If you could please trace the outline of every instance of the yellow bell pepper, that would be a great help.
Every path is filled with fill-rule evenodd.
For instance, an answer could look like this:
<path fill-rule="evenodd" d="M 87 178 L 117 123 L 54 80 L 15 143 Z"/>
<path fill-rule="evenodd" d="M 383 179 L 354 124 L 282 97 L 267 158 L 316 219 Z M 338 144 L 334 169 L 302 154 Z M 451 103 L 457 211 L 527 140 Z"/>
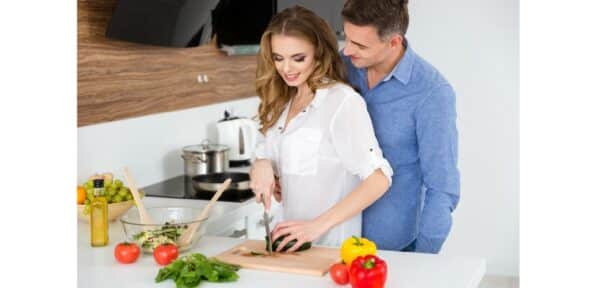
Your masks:
<path fill-rule="evenodd" d="M 356 236 L 352 236 L 344 241 L 341 247 L 340 252 L 341 257 L 344 263 L 349 267 L 354 259 L 359 256 L 370 255 L 376 255 L 376 244 L 366 238 L 359 238 Z"/>

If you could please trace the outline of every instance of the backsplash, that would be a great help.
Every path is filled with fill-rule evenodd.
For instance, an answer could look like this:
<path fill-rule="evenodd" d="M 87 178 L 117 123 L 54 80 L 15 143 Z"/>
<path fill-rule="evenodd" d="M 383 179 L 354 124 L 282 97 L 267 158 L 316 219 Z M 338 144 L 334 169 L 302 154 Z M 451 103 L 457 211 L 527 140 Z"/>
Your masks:
<path fill-rule="evenodd" d="M 78 129 L 78 152 L 77 180 L 80 184 L 91 175 L 97 172 L 113 172 L 117 178 L 123 179 L 123 167 L 128 166 L 137 185 L 141 187 L 183 174 L 183 160 L 181 156 L 181 150 L 183 146 L 198 144 L 205 138 L 216 142 L 217 136 L 215 123 L 223 117 L 223 111 L 232 109 L 236 116 L 252 117 L 256 115 L 259 102 L 258 96 L 243 99 L 172 112 L 162 113 L 146 116 L 80 127 Z"/>
<path fill-rule="evenodd" d="M 157 113 L 174 111 L 239 99 L 254 95 L 254 84 L 256 69 L 256 55 L 245 56 L 241 55 L 229 57 L 218 49 L 214 43 L 190 48 L 161 47 L 120 41 L 106 37 L 106 28 L 117 4 L 117 0 L 77 0 L 77 99 L 78 127 L 143 116 Z"/>

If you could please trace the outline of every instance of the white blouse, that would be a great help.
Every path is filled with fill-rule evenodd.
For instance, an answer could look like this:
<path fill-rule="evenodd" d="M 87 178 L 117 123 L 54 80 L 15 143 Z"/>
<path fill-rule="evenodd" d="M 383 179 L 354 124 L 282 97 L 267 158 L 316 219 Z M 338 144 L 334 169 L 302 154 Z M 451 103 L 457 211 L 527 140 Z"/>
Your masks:
<path fill-rule="evenodd" d="M 287 128 L 283 131 L 291 103 L 289 103 L 274 126 L 267 131 L 263 140 L 258 143 L 255 153 L 256 159 L 269 159 L 279 179 L 282 191 L 282 203 L 283 220 L 312 220 L 339 202 L 377 169 L 381 169 L 391 183 L 392 170 L 388 162 L 383 157 L 373 129 L 372 123 L 363 98 L 348 85 L 336 83 L 330 86 L 317 90 L 314 98 L 304 111 L 289 121 Z M 339 247 L 345 239 L 354 235 L 361 236 L 361 213 L 338 225 L 313 243 L 320 245 Z"/>

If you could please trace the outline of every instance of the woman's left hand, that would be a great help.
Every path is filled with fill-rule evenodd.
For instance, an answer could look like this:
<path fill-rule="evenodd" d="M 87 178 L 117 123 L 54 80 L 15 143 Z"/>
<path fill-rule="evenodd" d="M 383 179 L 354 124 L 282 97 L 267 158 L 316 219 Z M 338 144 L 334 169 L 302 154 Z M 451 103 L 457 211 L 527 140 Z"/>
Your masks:
<path fill-rule="evenodd" d="M 296 251 L 303 243 L 310 242 L 318 238 L 327 231 L 326 227 L 315 219 L 310 221 L 299 220 L 297 221 L 286 221 L 278 223 L 273 230 L 271 235 L 273 239 L 278 239 L 280 236 L 288 234 L 278 246 L 276 252 L 280 252 L 287 243 L 297 238 L 296 244 L 285 252 L 291 252 Z"/>

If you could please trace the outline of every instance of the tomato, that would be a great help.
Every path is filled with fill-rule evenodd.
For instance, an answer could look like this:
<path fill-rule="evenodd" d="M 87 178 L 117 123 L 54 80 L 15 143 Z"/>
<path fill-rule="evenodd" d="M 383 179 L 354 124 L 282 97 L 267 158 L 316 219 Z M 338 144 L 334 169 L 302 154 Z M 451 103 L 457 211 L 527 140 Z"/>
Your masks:
<path fill-rule="evenodd" d="M 176 245 L 170 243 L 166 243 L 158 246 L 154 249 L 153 253 L 155 261 L 160 265 L 165 265 L 169 264 L 176 259 L 177 259 L 178 255 L 178 250 Z"/>
<path fill-rule="evenodd" d="M 333 281 L 338 284 L 343 285 L 348 284 L 350 280 L 349 279 L 349 274 L 347 265 L 346 265 L 342 263 L 337 263 L 330 266 L 329 273 Z"/>
<path fill-rule="evenodd" d="M 126 264 L 132 263 L 136 261 L 140 254 L 140 248 L 135 244 L 134 243 L 122 242 L 115 246 L 114 253 L 114 255 L 117 261 L 121 263 Z"/>

